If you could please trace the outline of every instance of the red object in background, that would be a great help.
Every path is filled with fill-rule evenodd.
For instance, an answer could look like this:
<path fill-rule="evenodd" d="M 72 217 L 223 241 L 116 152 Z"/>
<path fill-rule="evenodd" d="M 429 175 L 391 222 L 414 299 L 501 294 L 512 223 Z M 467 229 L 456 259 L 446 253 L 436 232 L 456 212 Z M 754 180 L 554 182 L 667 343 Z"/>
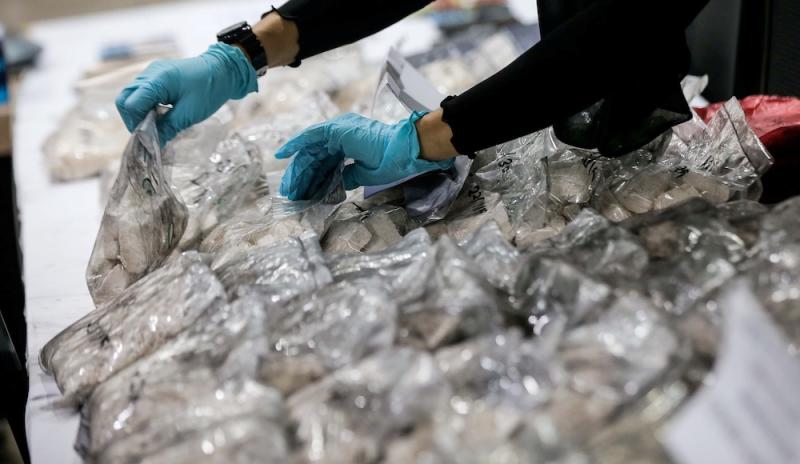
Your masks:
<path fill-rule="evenodd" d="M 432 9 L 437 10 L 446 10 L 466 8 L 471 8 L 489 5 L 502 5 L 506 3 L 506 0 L 436 0 L 431 6 Z"/>
<path fill-rule="evenodd" d="M 765 203 L 776 203 L 790 197 L 800 195 L 800 137 L 800 99 L 792 97 L 757 95 L 744 98 L 740 102 L 746 116 L 748 123 L 775 159 L 775 163 L 763 178 L 764 190 L 761 201 Z M 701 118 L 708 122 L 724 103 L 717 103 L 705 108 L 694 108 Z"/>

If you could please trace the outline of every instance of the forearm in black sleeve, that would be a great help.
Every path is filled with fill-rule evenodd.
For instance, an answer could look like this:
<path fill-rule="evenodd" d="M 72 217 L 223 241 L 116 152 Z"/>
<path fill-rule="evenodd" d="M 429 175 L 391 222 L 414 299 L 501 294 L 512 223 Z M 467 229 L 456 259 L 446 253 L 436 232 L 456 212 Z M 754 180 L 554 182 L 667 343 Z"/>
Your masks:
<path fill-rule="evenodd" d="M 429 4 L 433 0 L 291 0 L 275 10 L 284 18 L 296 22 L 299 34 L 299 48 L 298 61 L 306 58 L 356 41 L 381 30 Z"/>
<path fill-rule="evenodd" d="M 600 0 L 548 34 L 544 39 L 498 73 L 459 96 L 446 99 L 442 104 L 443 118 L 450 126 L 454 134 L 452 143 L 460 153 L 471 153 L 545 128 L 584 109 L 608 95 L 620 91 L 619 84 L 623 77 L 633 82 L 633 86 L 647 86 L 648 82 L 639 82 L 645 69 L 659 69 L 658 60 L 676 59 L 675 42 L 684 44 L 680 51 L 685 53 L 684 30 L 708 0 Z M 680 79 L 676 73 L 663 79 Z"/>

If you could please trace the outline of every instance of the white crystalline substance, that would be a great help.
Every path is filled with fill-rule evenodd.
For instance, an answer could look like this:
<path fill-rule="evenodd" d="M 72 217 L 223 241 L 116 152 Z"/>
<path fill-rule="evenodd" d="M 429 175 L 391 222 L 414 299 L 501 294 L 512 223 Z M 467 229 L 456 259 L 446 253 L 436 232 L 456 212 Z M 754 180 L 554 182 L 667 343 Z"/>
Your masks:
<path fill-rule="evenodd" d="M 515 235 L 514 242 L 519 249 L 524 249 L 542 242 L 559 234 L 567 224 L 563 217 L 559 215 L 555 215 L 548 220 L 544 227 L 537 228 L 523 227 L 518 228 Z"/>
<path fill-rule="evenodd" d="M 365 247 L 365 251 L 379 251 L 397 243 L 402 239 L 400 227 L 404 230 L 407 227 L 408 219 L 407 215 L 402 208 L 391 208 L 387 211 L 386 209 L 379 209 L 366 217 L 364 223 L 369 230 L 372 236 L 370 241 Z M 399 225 L 394 221 L 400 221 Z"/>
<path fill-rule="evenodd" d="M 330 227 L 322 244 L 323 249 L 326 253 L 343 252 L 359 252 L 365 248 L 372 238 L 372 235 L 367 227 L 358 220 L 353 221 L 339 222 L 335 223 Z"/>
<path fill-rule="evenodd" d="M 692 186 L 690 185 L 681 185 L 665 192 L 655 199 L 654 204 L 654 209 L 658 210 L 667 208 L 671 206 L 679 204 L 692 198 L 697 198 L 701 197 L 701 193 Z"/>
<path fill-rule="evenodd" d="M 549 169 L 550 183 L 550 193 L 562 202 L 577 204 L 587 202 L 590 197 L 590 191 L 592 179 L 589 170 L 580 163 L 572 163 L 566 166 L 562 165 Z"/>
<path fill-rule="evenodd" d="M 512 234 L 512 227 L 510 223 L 506 209 L 502 202 L 496 201 L 493 206 L 488 207 L 487 211 L 478 215 L 452 219 L 445 222 L 445 233 L 457 241 L 463 240 L 487 222 L 493 222 L 498 225 L 504 237 L 510 238 Z"/>
<path fill-rule="evenodd" d="M 632 179 L 623 183 L 615 190 L 614 194 L 616 198 L 623 207 L 632 212 L 638 214 L 645 213 L 653 209 L 654 205 L 655 199 L 669 188 L 670 182 L 670 177 L 668 172 L 643 172 Z"/>
<path fill-rule="evenodd" d="M 272 245 L 294 237 L 298 237 L 308 232 L 309 228 L 303 225 L 299 216 L 293 216 L 276 219 L 271 215 L 269 197 L 266 202 L 260 202 L 242 209 L 235 215 L 212 230 L 198 247 L 201 252 L 217 254 L 216 263 L 223 260 L 222 256 L 229 256 L 256 247 Z"/>
<path fill-rule="evenodd" d="M 704 198 L 715 204 L 720 204 L 729 200 L 731 192 L 727 186 L 711 177 L 692 172 L 690 172 L 680 178 L 680 182 L 687 186 L 694 188 Z"/>
<path fill-rule="evenodd" d="M 603 191 L 598 197 L 594 205 L 603 216 L 613 222 L 620 222 L 631 217 L 631 213 L 622 206 L 611 192 Z"/>

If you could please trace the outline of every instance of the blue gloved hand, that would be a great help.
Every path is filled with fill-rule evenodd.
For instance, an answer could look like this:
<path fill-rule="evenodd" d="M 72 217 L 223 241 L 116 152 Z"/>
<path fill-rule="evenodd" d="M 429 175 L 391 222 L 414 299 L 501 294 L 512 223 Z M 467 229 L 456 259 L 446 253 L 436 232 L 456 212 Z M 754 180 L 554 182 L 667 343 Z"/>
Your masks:
<path fill-rule="evenodd" d="M 284 173 L 279 192 L 291 200 L 303 200 L 312 198 L 325 183 L 333 169 L 345 158 L 351 158 L 355 162 L 344 167 L 343 177 L 345 189 L 351 190 L 357 187 L 388 184 L 416 174 L 438 169 L 446 169 L 452 166 L 453 160 L 431 162 L 420 158 L 420 146 L 415 124 L 425 113 L 414 112 L 408 119 L 393 125 L 389 125 L 351 113 L 339 116 L 329 121 L 309 127 L 285 144 L 274 156 L 279 159 L 295 157 Z"/>
<path fill-rule="evenodd" d="M 129 131 L 133 131 L 149 112 L 159 104 L 172 104 L 173 108 L 156 122 L 162 146 L 176 136 L 178 132 L 209 117 L 230 99 L 239 99 L 258 89 L 256 72 L 243 52 L 239 48 L 223 43 L 215 43 L 206 52 L 194 58 L 175 60 L 160 60 L 152 63 L 129 85 L 116 98 L 116 106 Z"/>

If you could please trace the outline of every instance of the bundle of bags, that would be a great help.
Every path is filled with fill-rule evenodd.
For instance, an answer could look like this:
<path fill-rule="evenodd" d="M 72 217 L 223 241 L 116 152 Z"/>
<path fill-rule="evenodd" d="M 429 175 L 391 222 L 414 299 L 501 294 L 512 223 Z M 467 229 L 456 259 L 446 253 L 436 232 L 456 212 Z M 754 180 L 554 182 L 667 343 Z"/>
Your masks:
<path fill-rule="evenodd" d="M 83 417 L 76 447 L 88 462 L 489 463 L 671 462 L 659 435 L 670 418 L 702 386 L 717 357 L 724 309 L 715 303 L 731 284 L 744 282 L 780 324 L 791 343 L 800 343 L 800 200 L 794 198 L 771 208 L 758 203 L 760 178 L 772 159 L 747 125 L 736 100 L 729 101 L 707 125 L 697 117 L 633 153 L 613 160 L 559 142 L 549 129 L 479 153 L 443 220 L 432 221 L 409 215 L 399 187 L 365 198 L 362 189 L 345 193 L 338 170 L 315 200 L 291 203 L 274 189 L 282 168 L 271 155 L 292 131 L 331 116 L 332 102 L 325 92 L 306 92 L 254 125 L 239 123 L 249 102 L 181 134 L 161 152 L 152 113 L 132 135 L 124 152 L 87 271 L 87 281 L 97 307 L 46 344 L 40 361 L 62 390 L 61 406 L 79 407 Z"/>

